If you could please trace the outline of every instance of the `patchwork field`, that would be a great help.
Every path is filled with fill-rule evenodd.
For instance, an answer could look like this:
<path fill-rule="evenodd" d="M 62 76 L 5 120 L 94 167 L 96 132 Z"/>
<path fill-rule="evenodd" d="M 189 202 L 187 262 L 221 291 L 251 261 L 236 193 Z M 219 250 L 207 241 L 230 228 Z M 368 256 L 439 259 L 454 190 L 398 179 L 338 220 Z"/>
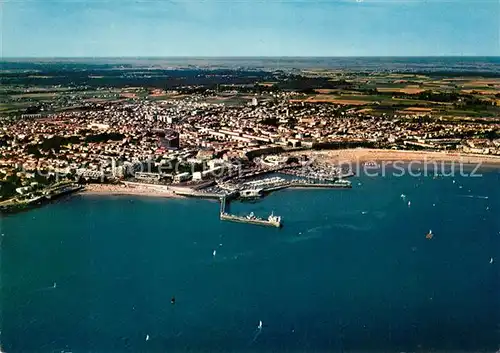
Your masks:
<path fill-rule="evenodd" d="M 388 88 L 380 87 L 382 88 L 377 88 L 377 91 L 382 92 L 397 92 L 409 94 L 415 94 L 420 93 L 425 91 L 426 89 L 418 87 L 412 86 L 406 86 L 408 87 L 400 88 Z"/>
<path fill-rule="evenodd" d="M 325 103 L 352 106 L 352 110 L 362 114 L 385 115 L 390 116 L 396 112 L 406 114 L 442 116 L 481 118 L 494 118 L 500 114 L 500 86 L 500 78 L 466 76 L 454 77 L 444 74 L 424 74 L 375 72 L 350 72 L 331 69 L 306 69 L 285 78 L 283 71 L 278 75 L 251 76 L 253 81 L 246 80 L 241 86 L 221 83 L 222 91 L 216 95 L 213 92 L 213 84 L 208 85 L 212 91 L 210 95 L 200 96 L 203 102 L 236 106 L 246 105 L 256 93 L 260 102 L 280 100 L 275 93 L 261 96 L 262 87 L 273 87 L 273 91 L 284 93 L 296 92 L 288 97 L 290 102 Z M 31 80 L 27 84 L 11 83 L 0 87 L 0 114 L 40 111 L 45 113 L 80 107 L 87 103 L 133 99 L 145 99 L 157 101 L 178 99 L 190 94 L 184 82 L 180 87 L 166 85 L 162 77 L 154 86 L 132 80 L 128 83 L 107 88 L 101 87 L 101 83 L 109 82 L 110 78 L 98 71 L 92 74 L 87 73 L 83 75 L 84 83 L 76 88 L 70 85 L 50 84 L 45 79 L 43 84 L 33 86 Z M 33 77 L 52 76 L 33 73 Z M 257 92 L 253 91 L 256 82 L 260 87 Z M 97 84 L 88 83 L 88 77 L 92 78 Z M 123 72 L 119 71 L 119 80 L 123 79 Z"/>
<path fill-rule="evenodd" d="M 364 105 L 373 104 L 373 101 L 367 100 L 363 100 L 363 97 L 360 97 L 360 99 L 346 98 L 338 97 L 330 95 L 316 95 L 306 99 L 307 102 L 316 103 L 329 103 L 345 105 Z"/>
<path fill-rule="evenodd" d="M 279 82 L 262 82 L 258 84 L 265 87 L 271 87 Z"/>
<path fill-rule="evenodd" d="M 462 93 L 471 94 L 491 95 L 495 95 L 500 93 L 500 87 L 497 89 L 478 89 L 480 90 L 473 89 L 469 89 L 461 90 Z"/>
<path fill-rule="evenodd" d="M 480 80 L 474 80 L 466 82 L 462 85 L 467 86 L 483 87 L 494 86 L 500 86 L 500 79 L 482 79 Z"/>
<path fill-rule="evenodd" d="M 433 110 L 432 108 L 418 107 L 409 107 L 405 109 L 402 111 L 409 112 L 432 112 Z"/>
<path fill-rule="evenodd" d="M 316 92 L 320 94 L 329 94 L 342 91 L 341 89 L 315 89 Z"/>
<path fill-rule="evenodd" d="M 136 98 L 139 96 L 135 93 L 125 92 L 120 93 L 120 96 L 126 98 Z"/>
<path fill-rule="evenodd" d="M 35 93 L 27 93 L 11 95 L 10 97 L 13 99 L 17 99 L 40 98 L 42 99 L 47 98 L 51 98 L 56 97 L 58 93 L 51 92 L 47 93 L 41 92 L 37 92 Z"/>

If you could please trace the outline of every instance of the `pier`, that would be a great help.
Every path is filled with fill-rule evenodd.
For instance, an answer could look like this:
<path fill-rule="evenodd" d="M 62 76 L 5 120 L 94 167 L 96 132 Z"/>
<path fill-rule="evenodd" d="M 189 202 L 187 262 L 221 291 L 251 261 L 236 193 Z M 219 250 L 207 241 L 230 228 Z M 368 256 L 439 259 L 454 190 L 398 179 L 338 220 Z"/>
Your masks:
<path fill-rule="evenodd" d="M 350 181 L 344 180 L 337 180 L 332 183 L 321 183 L 309 182 L 306 180 L 291 180 L 293 181 L 288 181 L 284 183 L 280 183 L 274 186 L 267 187 L 262 190 L 263 193 L 269 193 L 280 190 L 290 188 L 317 188 L 340 189 L 348 189 L 353 187 Z"/>
<path fill-rule="evenodd" d="M 242 216 L 232 215 L 226 212 L 226 207 L 229 206 L 229 200 L 225 196 L 220 198 L 220 219 L 222 220 L 242 223 L 273 227 L 280 228 L 282 225 L 280 216 L 275 216 L 272 212 L 269 216 L 267 220 L 254 216 L 252 212 L 247 216 Z"/>
<path fill-rule="evenodd" d="M 210 188 L 206 190 L 189 188 L 171 187 L 175 194 L 182 196 L 209 199 L 216 199 L 220 201 L 220 210 L 219 214 L 220 220 L 280 228 L 282 225 L 281 216 L 275 216 L 272 212 L 266 219 L 258 217 L 251 213 L 245 216 L 241 216 L 230 214 L 228 210 L 231 199 L 239 198 L 257 198 L 269 193 L 283 189 L 292 188 L 351 188 L 351 182 L 343 179 L 336 179 L 332 182 L 328 182 L 324 180 L 320 182 L 315 182 L 305 179 L 300 179 L 288 180 L 278 177 L 272 177 L 272 178 L 250 181 L 244 183 L 231 185 L 220 180 L 217 187 Z"/>
<path fill-rule="evenodd" d="M 281 226 L 281 220 L 279 216 L 274 216 L 272 213 L 267 220 L 256 217 L 252 215 L 244 217 L 240 216 L 233 215 L 225 213 L 220 213 L 220 219 L 223 220 L 244 223 L 258 225 L 275 227 L 280 228 Z"/>
<path fill-rule="evenodd" d="M 338 180 L 333 183 L 319 183 L 303 182 L 297 181 L 291 182 L 288 186 L 288 187 L 295 188 L 333 188 L 348 189 L 352 188 L 352 183 L 346 180 Z"/>
<path fill-rule="evenodd" d="M 174 191 L 175 194 L 186 197 L 202 198 L 207 199 L 217 199 L 225 198 L 229 200 L 235 198 L 239 195 L 239 191 L 233 191 L 229 193 L 221 195 L 222 194 L 218 193 L 204 192 L 190 189 L 182 190 L 178 189 Z"/>

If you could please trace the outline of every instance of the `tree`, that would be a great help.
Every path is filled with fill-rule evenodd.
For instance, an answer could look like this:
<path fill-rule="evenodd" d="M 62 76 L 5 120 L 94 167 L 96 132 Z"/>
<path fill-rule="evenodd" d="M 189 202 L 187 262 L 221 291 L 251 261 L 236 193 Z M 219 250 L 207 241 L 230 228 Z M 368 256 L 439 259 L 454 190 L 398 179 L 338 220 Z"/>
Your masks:
<path fill-rule="evenodd" d="M 15 191 L 17 187 L 13 183 L 4 181 L 5 182 L 0 182 L 0 197 L 3 198 L 9 198 L 15 195 L 16 193 L 16 191 Z"/>

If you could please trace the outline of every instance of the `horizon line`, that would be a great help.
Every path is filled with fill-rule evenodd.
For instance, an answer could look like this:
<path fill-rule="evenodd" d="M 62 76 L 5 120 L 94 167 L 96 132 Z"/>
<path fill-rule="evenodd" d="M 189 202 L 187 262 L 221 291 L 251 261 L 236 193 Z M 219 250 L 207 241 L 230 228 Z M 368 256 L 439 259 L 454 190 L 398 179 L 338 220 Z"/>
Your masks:
<path fill-rule="evenodd" d="M 222 58 L 236 58 L 234 59 L 243 58 L 500 58 L 500 55 L 358 55 L 360 56 L 354 55 L 319 55 L 303 56 L 287 55 L 279 56 L 273 55 L 265 56 L 251 55 L 247 56 L 243 55 L 235 55 L 219 56 L 207 55 L 209 56 L 202 55 L 198 56 L 192 55 L 152 56 L 146 56 L 141 55 L 137 56 L 1 56 L 0 61 L 12 59 L 144 59 L 167 58 L 211 58 L 215 59 Z"/>

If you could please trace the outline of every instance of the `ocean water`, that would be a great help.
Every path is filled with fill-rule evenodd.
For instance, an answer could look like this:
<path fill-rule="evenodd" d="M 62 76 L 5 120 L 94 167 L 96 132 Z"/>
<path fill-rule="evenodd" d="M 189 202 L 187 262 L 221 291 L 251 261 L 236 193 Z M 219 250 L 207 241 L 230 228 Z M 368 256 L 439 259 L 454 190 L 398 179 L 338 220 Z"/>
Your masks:
<path fill-rule="evenodd" d="M 188 199 L 174 200 L 120 196 L 75 196 L 45 207 L 1 219 L 1 346 L 4 352 L 399 352 L 496 352 L 500 343 L 500 176 L 499 170 L 488 170 L 481 178 L 449 177 L 356 177 L 351 190 L 291 190 L 276 192 L 258 203 L 233 203 L 232 213 L 255 212 L 262 217 L 273 211 L 284 218 L 282 230 L 219 221 L 217 202 Z M 435 237 L 430 240 L 424 238 L 431 228 Z M 177 299 L 174 306 L 170 302 L 173 295 Z M 257 327 L 260 319 L 263 323 L 261 331 Z"/>

